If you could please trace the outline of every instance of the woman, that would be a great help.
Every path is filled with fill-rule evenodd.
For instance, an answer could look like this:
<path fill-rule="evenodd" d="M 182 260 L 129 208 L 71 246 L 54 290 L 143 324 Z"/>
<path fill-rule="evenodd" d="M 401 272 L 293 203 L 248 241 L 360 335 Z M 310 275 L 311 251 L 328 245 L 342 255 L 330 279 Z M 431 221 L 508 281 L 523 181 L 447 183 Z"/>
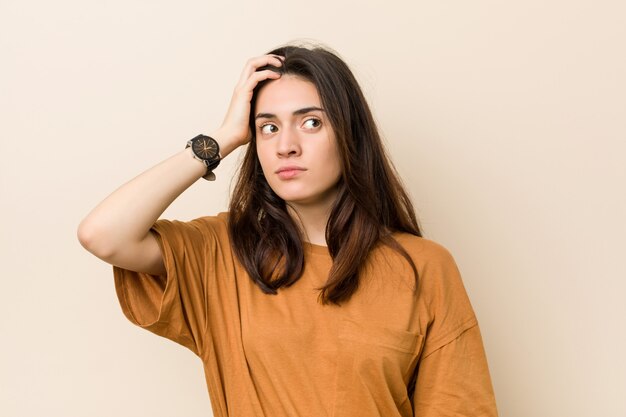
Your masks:
<path fill-rule="evenodd" d="M 341 59 L 327 49 L 286 46 L 247 61 L 222 126 L 208 137 L 201 135 L 189 141 L 186 149 L 147 171 L 115 191 L 85 218 L 78 229 L 79 240 L 90 252 L 114 266 L 115 284 L 123 311 L 132 322 L 189 348 L 203 360 L 214 416 L 496 416 L 494 397 L 477 322 L 453 259 L 443 247 L 422 237 L 412 206 L 386 156 L 371 112 L 352 73 Z M 157 220 L 172 201 L 201 177 L 212 180 L 219 161 L 249 142 L 228 212 L 187 222 Z"/>

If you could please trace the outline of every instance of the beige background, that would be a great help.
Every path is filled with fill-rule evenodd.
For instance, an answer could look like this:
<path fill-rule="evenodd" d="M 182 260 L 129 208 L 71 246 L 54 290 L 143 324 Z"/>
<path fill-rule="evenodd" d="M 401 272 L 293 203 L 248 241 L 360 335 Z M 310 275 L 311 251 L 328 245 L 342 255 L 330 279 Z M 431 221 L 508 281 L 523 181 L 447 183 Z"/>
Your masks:
<path fill-rule="evenodd" d="M 79 221 L 93 206 L 121 183 L 182 148 L 188 137 L 216 128 L 220 122 L 244 60 L 291 39 L 313 38 L 336 48 L 354 69 L 371 102 L 393 158 L 416 203 L 427 236 L 447 246 L 456 257 L 482 327 L 501 416 L 592 416 L 615 417 L 626 415 L 625 310 L 626 114 L 625 8 L 623 1 L 326 1 L 307 2 L 71 0 L 46 1 L 0 0 L 0 144 L 2 293 L 0 307 L 0 416 L 211 416 L 200 361 L 183 348 L 130 325 L 121 314 L 114 292 L 110 267 L 84 252 L 74 236 Z M 198 182 L 166 211 L 165 217 L 187 219 L 224 210 L 237 157 L 230 157 L 220 169 L 218 183 Z"/>

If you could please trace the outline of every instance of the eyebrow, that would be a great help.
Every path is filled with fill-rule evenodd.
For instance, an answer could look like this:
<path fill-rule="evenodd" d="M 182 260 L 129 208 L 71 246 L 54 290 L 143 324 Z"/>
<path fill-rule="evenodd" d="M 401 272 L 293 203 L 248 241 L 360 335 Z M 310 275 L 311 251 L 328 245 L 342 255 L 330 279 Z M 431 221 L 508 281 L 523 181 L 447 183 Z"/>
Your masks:
<path fill-rule="evenodd" d="M 296 110 L 291 114 L 295 116 L 309 113 L 313 111 L 320 111 L 324 112 L 325 110 L 319 107 L 314 106 L 311 106 Z M 261 118 L 271 119 L 276 118 L 276 115 L 271 113 L 259 113 L 255 116 L 255 120 Z"/>

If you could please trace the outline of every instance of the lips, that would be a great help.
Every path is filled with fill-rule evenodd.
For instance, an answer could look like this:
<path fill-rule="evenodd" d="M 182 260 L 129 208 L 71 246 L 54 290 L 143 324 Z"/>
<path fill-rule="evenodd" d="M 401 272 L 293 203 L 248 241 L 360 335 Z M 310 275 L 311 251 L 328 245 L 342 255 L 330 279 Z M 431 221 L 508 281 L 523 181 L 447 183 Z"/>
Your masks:
<path fill-rule="evenodd" d="M 275 171 L 275 173 L 282 179 L 290 179 L 295 177 L 306 170 L 307 169 L 302 167 L 296 166 L 285 166 L 280 168 Z"/>

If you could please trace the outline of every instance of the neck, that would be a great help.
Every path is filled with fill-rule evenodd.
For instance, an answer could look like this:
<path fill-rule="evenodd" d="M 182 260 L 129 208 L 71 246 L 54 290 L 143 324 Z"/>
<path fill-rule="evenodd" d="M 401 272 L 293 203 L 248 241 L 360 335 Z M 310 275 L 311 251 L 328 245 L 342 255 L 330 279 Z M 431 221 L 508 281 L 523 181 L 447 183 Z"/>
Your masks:
<path fill-rule="evenodd" d="M 310 243 L 318 245 L 327 246 L 325 231 L 332 207 L 332 205 L 301 205 L 290 203 L 288 206 L 288 211 L 296 223 L 300 228 L 302 232 L 304 240 Z"/>

